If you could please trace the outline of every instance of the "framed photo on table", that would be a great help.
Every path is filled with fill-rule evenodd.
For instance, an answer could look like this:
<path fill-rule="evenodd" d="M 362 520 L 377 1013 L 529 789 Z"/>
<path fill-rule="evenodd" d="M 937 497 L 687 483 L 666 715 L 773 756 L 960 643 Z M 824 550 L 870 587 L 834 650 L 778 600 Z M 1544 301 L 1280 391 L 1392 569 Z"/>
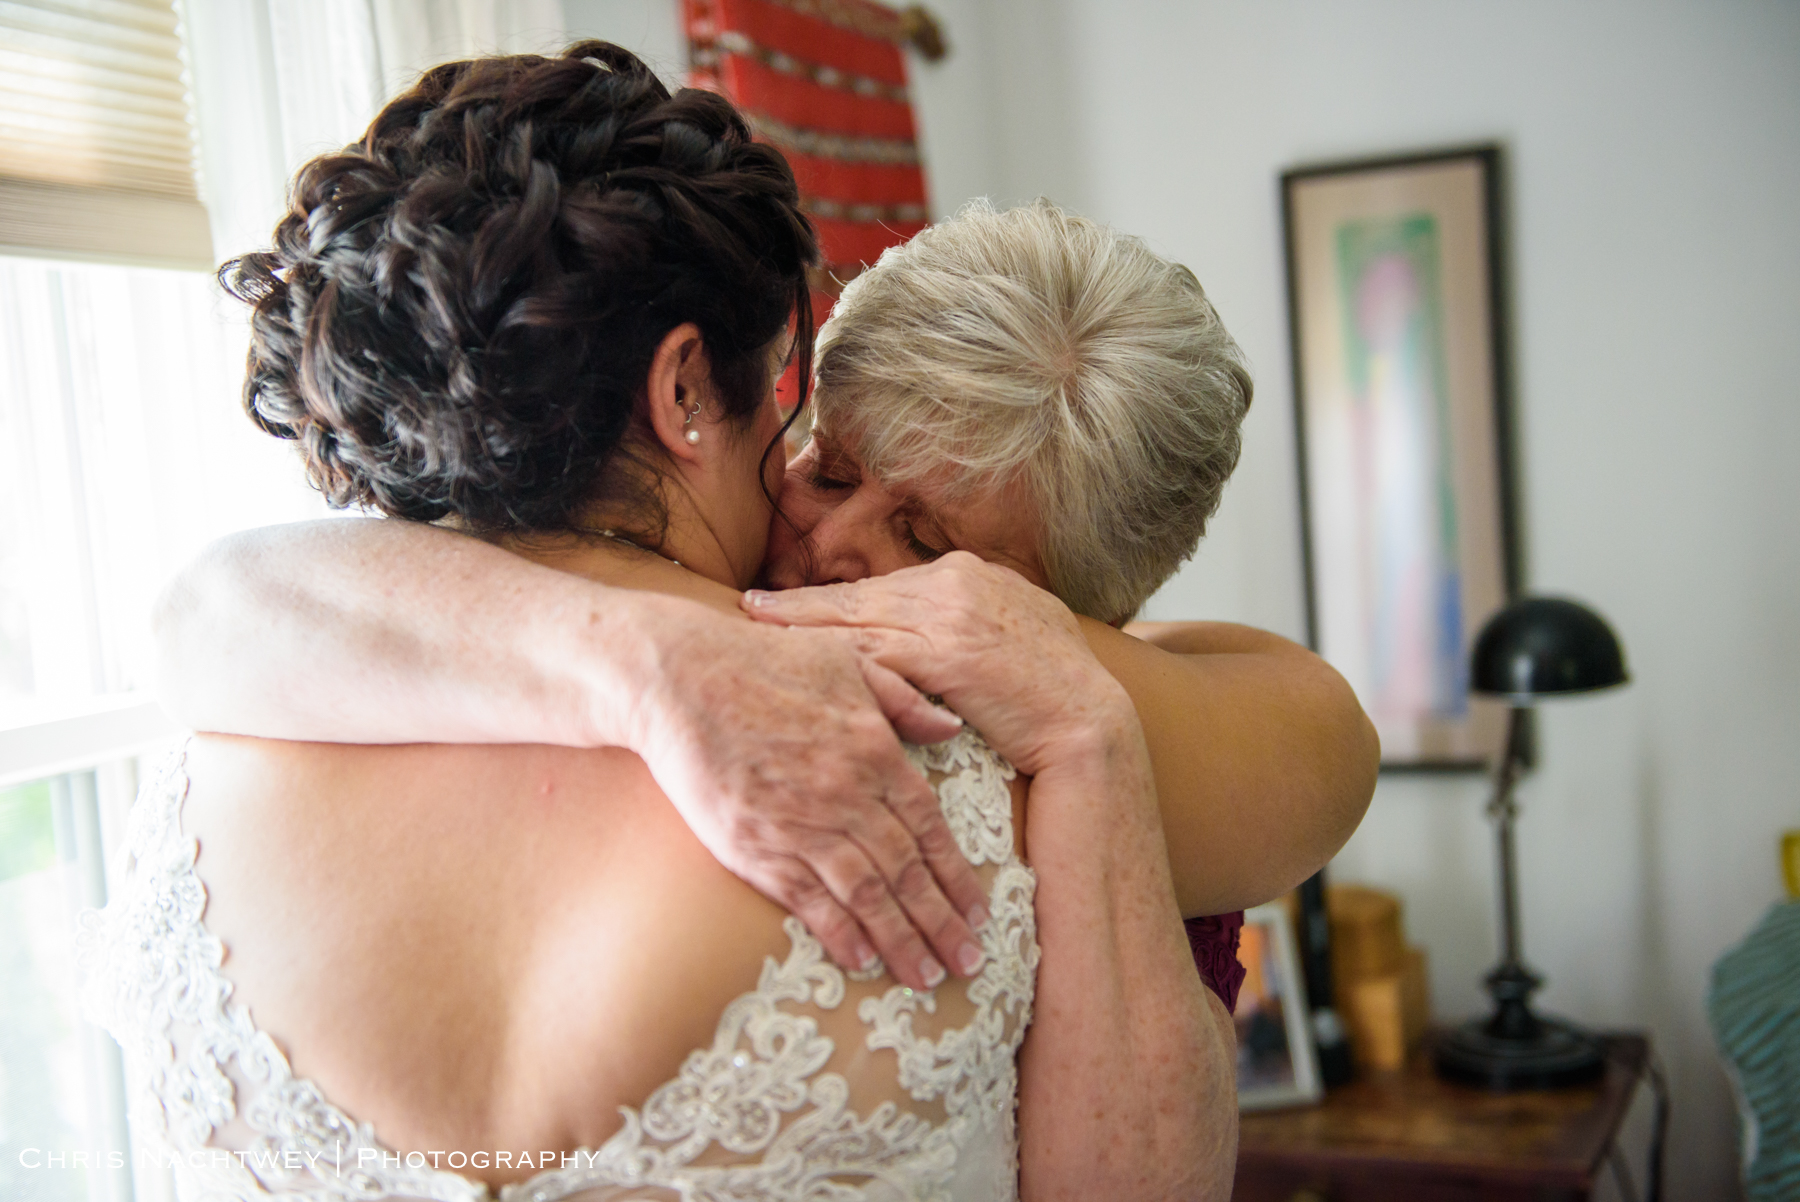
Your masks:
<path fill-rule="evenodd" d="M 1348 679 L 1381 736 L 1383 769 L 1484 768 L 1499 755 L 1505 735 L 1505 705 L 1469 694 L 1467 665 L 1474 636 L 1517 587 L 1517 554 L 1509 492 L 1506 353 L 1498 208 L 1498 150 L 1488 147 L 1295 169 L 1282 175 L 1309 634 L 1313 647 Z"/>
<path fill-rule="evenodd" d="M 1247 910 L 1240 934 L 1238 958 L 1245 971 L 1234 1014 L 1237 1042 L 1236 1082 L 1240 1112 L 1317 1103 L 1323 1094 L 1310 1027 L 1309 1009 L 1287 908 L 1277 902 Z"/>

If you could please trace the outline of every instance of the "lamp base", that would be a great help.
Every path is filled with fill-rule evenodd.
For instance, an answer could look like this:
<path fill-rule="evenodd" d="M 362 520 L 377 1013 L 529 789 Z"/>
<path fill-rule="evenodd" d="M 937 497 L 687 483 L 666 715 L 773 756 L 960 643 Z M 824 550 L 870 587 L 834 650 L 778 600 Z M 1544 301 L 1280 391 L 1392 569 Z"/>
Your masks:
<path fill-rule="evenodd" d="M 1443 1032 L 1433 1047 L 1433 1061 L 1440 1076 L 1465 1083 L 1501 1091 L 1568 1086 L 1590 1081 L 1601 1075 L 1605 1062 L 1605 1047 L 1599 1038 L 1571 1024 L 1533 1014 L 1533 1030 L 1526 1034 L 1496 1035 L 1494 1019 L 1477 1020 Z"/>

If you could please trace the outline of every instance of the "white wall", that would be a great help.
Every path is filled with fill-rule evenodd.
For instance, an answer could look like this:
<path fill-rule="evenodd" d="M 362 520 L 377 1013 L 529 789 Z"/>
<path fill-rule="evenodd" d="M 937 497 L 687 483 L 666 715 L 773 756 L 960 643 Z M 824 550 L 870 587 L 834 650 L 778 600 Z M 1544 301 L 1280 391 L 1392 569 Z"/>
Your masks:
<path fill-rule="evenodd" d="M 1671 1198 L 1729 1197 L 1734 1155 L 1730 1103 L 1702 1012 L 1709 967 L 1779 893 L 1776 832 L 1800 821 L 1800 472 L 1785 470 L 1800 437 L 1800 5 L 1780 0 L 1704 3 L 1431 2 L 959 0 L 939 3 L 958 57 L 914 73 L 938 209 L 978 192 L 1018 201 L 1042 193 L 1136 233 L 1195 268 L 1255 365 L 1259 385 L 1242 464 L 1201 556 L 1152 602 L 1152 617 L 1230 617 L 1300 636 L 1302 611 L 1277 178 L 1285 166 L 1496 138 L 1509 151 L 1521 502 L 1529 585 L 1587 599 L 1621 631 L 1635 679 L 1629 689 L 1545 710 L 1540 769 L 1523 787 L 1522 878 L 1527 956 L 1549 977 L 1544 1006 L 1592 1025 L 1650 1027 L 1676 1087 Z M 1430 949 L 1436 1008 L 1452 1018 L 1479 1008 L 1479 979 L 1495 955 L 1491 846 L 1480 780 L 1389 777 L 1333 873 L 1398 890 L 1412 936 Z"/>
<path fill-rule="evenodd" d="M 569 39 L 598 38 L 616 43 L 635 52 L 668 83 L 676 86 L 685 79 L 687 55 L 685 39 L 680 26 L 679 0 L 561 0 Z"/>

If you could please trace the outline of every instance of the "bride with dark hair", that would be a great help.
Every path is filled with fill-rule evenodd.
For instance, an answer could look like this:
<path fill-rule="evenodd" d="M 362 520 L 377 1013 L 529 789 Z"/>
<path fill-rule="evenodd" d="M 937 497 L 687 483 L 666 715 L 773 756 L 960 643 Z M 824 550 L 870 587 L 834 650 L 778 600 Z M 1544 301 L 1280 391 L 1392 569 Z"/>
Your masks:
<path fill-rule="evenodd" d="M 895 798 L 915 786 L 952 838 L 911 861 L 957 896 L 912 907 L 930 937 L 881 935 L 890 964 L 852 941 L 836 965 L 806 927 L 719 865 L 637 755 L 620 747 L 326 744 L 201 734 L 166 764 L 133 807 L 124 882 L 84 934 L 90 1010 L 119 1038 L 145 1087 L 136 1120 L 167 1143 L 183 1197 L 428 1198 L 783 1198 L 1224 1197 L 1235 1128 L 1229 1017 L 1198 981 L 1183 937 L 1149 756 L 1131 698 L 1088 649 L 1073 618 L 1051 598 L 1011 611 L 1035 642 L 1032 691 L 964 691 L 962 724 L 824 636 L 752 626 L 738 609 L 763 560 L 784 467 L 774 381 L 788 355 L 811 356 L 805 269 L 817 255 L 787 166 L 719 96 L 667 90 L 627 51 L 583 42 L 559 58 L 501 57 L 439 66 L 380 113 L 364 139 L 303 169 L 271 251 L 241 258 L 224 278 L 254 309 L 246 403 L 262 428 L 296 442 L 321 490 L 574 577 L 620 587 L 684 621 L 728 622 L 783 666 L 818 664 L 817 688 L 788 698 L 828 742 L 839 728 L 874 742 L 867 696 L 836 714 L 830 692 L 854 678 L 916 742 L 896 757 Z M 886 866 L 909 853 L 868 829 L 869 856 Z"/>

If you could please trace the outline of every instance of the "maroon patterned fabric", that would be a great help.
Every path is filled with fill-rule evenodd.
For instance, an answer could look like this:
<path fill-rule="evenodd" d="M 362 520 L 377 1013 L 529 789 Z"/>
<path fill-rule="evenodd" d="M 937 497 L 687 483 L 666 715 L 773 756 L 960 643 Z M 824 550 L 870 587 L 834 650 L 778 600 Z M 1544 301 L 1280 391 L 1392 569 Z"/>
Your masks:
<path fill-rule="evenodd" d="M 1245 914 L 1240 911 L 1228 914 L 1185 920 L 1187 935 L 1201 979 L 1221 1000 L 1229 1011 L 1234 1012 L 1239 989 L 1245 977 L 1245 970 L 1238 959 L 1239 937 Z"/>

